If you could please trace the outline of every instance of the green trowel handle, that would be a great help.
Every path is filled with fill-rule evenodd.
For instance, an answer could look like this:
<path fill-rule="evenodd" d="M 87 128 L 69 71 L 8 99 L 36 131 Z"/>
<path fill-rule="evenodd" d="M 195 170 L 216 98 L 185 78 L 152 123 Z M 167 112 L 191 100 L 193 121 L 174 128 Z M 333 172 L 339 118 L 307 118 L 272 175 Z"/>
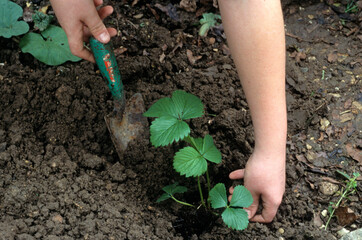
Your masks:
<path fill-rule="evenodd" d="M 90 46 L 95 58 L 95 60 L 102 75 L 105 79 L 114 99 L 120 101 L 124 98 L 123 85 L 121 79 L 121 77 L 111 42 L 104 44 L 100 42 L 93 37 L 90 37 Z"/>

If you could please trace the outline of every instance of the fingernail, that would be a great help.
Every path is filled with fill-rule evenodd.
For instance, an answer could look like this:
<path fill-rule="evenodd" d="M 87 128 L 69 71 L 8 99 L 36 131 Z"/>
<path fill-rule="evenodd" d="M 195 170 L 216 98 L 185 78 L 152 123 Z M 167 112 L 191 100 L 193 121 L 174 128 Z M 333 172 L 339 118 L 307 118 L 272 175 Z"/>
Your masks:
<path fill-rule="evenodd" d="M 108 42 L 110 37 L 108 36 L 110 35 L 104 32 L 99 35 L 100 41 L 104 43 Z"/>

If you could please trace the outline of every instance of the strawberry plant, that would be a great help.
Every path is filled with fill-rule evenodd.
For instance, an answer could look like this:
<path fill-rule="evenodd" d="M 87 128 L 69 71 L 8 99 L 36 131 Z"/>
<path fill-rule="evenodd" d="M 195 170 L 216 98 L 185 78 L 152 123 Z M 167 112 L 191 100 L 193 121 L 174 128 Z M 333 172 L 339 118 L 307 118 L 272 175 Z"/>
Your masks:
<path fill-rule="evenodd" d="M 183 141 L 189 145 L 181 149 L 175 154 L 173 161 L 173 166 L 176 171 L 186 177 L 193 177 L 197 178 L 197 184 L 201 203 L 207 210 L 223 208 L 221 216 L 225 224 L 229 227 L 236 230 L 242 230 L 246 228 L 248 224 L 248 215 L 243 208 L 248 207 L 252 204 L 253 199 L 250 193 L 245 187 L 240 185 L 235 187 L 231 201 L 228 203 L 225 185 L 221 183 L 216 184 L 211 190 L 211 185 L 208 170 L 208 166 L 211 162 L 217 164 L 221 162 L 221 153 L 216 147 L 211 136 L 207 135 L 203 138 L 195 138 L 190 136 L 191 130 L 186 120 L 194 118 L 201 117 L 204 112 L 204 107 L 200 99 L 193 95 L 176 89 L 171 98 L 167 97 L 160 99 L 149 108 L 143 115 L 147 117 L 155 117 L 150 127 L 150 139 L 153 146 L 157 147 L 169 145 L 175 142 Z M 172 199 L 181 204 L 191 207 L 196 207 L 195 205 L 181 201 L 175 198 L 173 194 L 186 192 L 187 188 L 174 183 L 163 188 L 164 193 L 156 202 L 160 202 L 168 199 Z M 208 195 L 205 202 L 204 195 L 200 179 L 202 175 L 206 175 Z"/>

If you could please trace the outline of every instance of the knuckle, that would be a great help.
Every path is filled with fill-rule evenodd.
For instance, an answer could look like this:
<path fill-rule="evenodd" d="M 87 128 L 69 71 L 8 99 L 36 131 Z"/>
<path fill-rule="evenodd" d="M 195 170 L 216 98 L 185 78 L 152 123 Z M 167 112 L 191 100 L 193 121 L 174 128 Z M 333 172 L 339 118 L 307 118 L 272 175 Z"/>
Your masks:
<path fill-rule="evenodd" d="M 97 21 L 94 25 L 90 26 L 88 26 L 91 33 L 92 32 L 94 34 L 98 33 L 104 30 L 105 28 L 104 23 L 103 25 L 102 21 Z"/>

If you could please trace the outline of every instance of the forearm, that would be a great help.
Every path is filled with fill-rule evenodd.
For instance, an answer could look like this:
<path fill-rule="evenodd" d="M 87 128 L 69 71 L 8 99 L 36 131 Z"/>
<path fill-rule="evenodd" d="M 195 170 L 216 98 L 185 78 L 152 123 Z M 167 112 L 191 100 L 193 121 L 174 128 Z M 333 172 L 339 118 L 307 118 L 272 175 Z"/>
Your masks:
<path fill-rule="evenodd" d="M 250 108 L 255 134 L 255 148 L 263 152 L 285 154 L 286 136 L 287 124 L 285 90 L 285 50 L 284 27 L 282 12 L 279 0 L 219 0 L 219 5 L 223 23 L 229 46 Z"/>

